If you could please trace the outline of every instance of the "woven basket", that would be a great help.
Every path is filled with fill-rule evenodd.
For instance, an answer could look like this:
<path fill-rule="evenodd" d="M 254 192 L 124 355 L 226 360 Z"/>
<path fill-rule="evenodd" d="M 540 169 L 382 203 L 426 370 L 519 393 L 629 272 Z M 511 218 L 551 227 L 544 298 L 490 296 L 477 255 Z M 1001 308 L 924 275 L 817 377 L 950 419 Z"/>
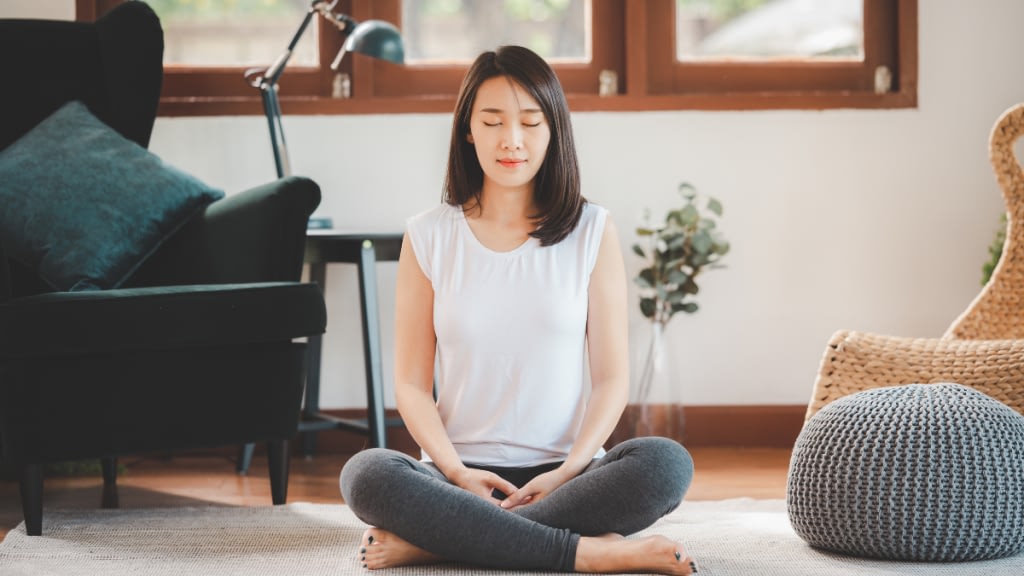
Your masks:
<path fill-rule="evenodd" d="M 1014 143 L 1024 132 L 1024 104 L 1019 104 L 1005 111 L 996 122 L 990 136 L 990 157 L 1007 209 L 1007 233 L 1002 255 L 989 281 L 969 306 L 950 326 L 942 338 L 923 339 L 895 337 L 848 331 L 835 332 L 825 351 L 806 414 L 808 420 L 825 404 L 849 394 L 878 387 L 915 383 L 956 382 L 984 392 L 1024 414 L 1024 173 L 1014 153 Z"/>
<path fill-rule="evenodd" d="M 954 382 L 976 389 L 1024 414 L 1024 340 L 974 340 L 902 338 L 841 330 L 833 336 L 826 349 L 806 415 L 808 419 L 828 403 L 850 394 L 875 388 L 907 384 L 928 384 L 942 382 Z"/>
<path fill-rule="evenodd" d="M 1011 555 L 1024 549 L 1024 417 L 995 399 L 959 384 L 938 383 L 897 386 L 855 393 L 827 405 L 808 420 L 794 447 L 787 487 L 787 507 L 793 529 L 812 546 L 852 555 L 911 561 L 955 561 L 989 559 Z"/>
<path fill-rule="evenodd" d="M 982 340 L 995 339 L 1024 339 L 1024 174 L 1014 151 L 1014 143 L 1024 132 L 1024 104 L 1018 104 L 1005 111 L 996 122 L 991 132 L 989 154 L 1007 210 L 1007 230 L 1001 257 L 989 281 L 969 306 L 949 327 L 945 336 L 949 338 Z"/>

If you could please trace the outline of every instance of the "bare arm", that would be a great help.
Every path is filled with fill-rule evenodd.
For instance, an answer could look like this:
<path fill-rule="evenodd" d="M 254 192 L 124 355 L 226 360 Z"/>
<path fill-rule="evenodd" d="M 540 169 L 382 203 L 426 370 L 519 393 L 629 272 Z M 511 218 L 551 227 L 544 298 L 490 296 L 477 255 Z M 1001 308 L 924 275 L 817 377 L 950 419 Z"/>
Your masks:
<path fill-rule="evenodd" d="M 628 401 L 629 385 L 627 282 L 617 228 L 609 217 L 606 224 L 597 262 L 591 276 L 589 295 L 587 335 L 592 389 L 581 431 L 565 464 L 574 475 L 579 474 L 590 463 L 593 456 L 609 437 L 617 424 Z"/>
<path fill-rule="evenodd" d="M 453 483 L 489 500 L 492 488 L 496 488 L 508 494 L 515 490 L 514 486 L 495 475 L 466 468 L 459 458 L 446 432 L 433 397 L 433 377 L 436 340 L 433 325 L 433 290 L 430 282 L 419 266 L 407 235 L 402 244 L 397 273 L 395 339 L 395 389 L 397 406 L 406 427 L 416 442 L 435 464 Z"/>
<path fill-rule="evenodd" d="M 606 223 L 596 264 L 590 278 L 587 332 L 592 390 L 580 432 L 566 460 L 558 469 L 537 477 L 502 503 L 507 508 L 538 501 L 560 485 L 582 472 L 590 463 L 593 456 L 612 433 L 628 401 L 629 387 L 627 298 L 625 269 L 617 230 L 610 218 Z"/>

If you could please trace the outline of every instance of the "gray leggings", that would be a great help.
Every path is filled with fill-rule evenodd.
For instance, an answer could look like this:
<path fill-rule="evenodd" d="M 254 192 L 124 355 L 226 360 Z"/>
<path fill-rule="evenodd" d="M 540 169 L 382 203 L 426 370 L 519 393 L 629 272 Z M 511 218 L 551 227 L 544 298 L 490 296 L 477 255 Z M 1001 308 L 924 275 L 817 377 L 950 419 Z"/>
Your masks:
<path fill-rule="evenodd" d="M 368 449 L 357 454 L 346 463 L 340 476 L 341 490 L 346 503 L 363 522 L 391 532 L 415 546 L 449 560 L 502 569 L 551 570 L 573 571 L 579 537 L 616 533 L 628 536 L 649 526 L 679 505 L 692 479 L 693 465 L 690 455 L 680 444 L 665 438 L 651 437 L 627 440 L 611 449 L 603 458 L 593 461 L 581 474 L 559 487 L 539 502 L 508 511 L 450 483 L 436 467 L 389 449 Z M 520 487 L 528 478 L 552 468 L 548 466 L 527 470 L 488 468 Z"/>

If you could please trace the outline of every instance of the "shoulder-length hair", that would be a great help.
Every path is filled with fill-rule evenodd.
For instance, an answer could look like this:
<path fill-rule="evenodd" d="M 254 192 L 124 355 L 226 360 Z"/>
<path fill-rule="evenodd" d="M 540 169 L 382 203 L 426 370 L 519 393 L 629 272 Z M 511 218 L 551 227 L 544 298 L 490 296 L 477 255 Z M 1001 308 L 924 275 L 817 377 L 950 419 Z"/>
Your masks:
<path fill-rule="evenodd" d="M 509 78 L 529 93 L 539 104 L 551 131 L 551 138 L 543 161 L 534 181 L 534 201 L 539 211 L 532 217 L 538 226 L 530 235 L 539 239 L 544 246 L 556 244 L 573 231 L 579 222 L 586 200 L 581 193 L 579 170 L 568 105 L 559 80 L 546 61 L 529 49 L 518 46 L 502 46 L 496 50 L 483 53 L 472 64 L 463 80 L 454 114 L 447 171 L 444 185 L 443 200 L 452 206 L 466 206 L 472 200 L 479 201 L 483 183 L 483 172 L 473 146 L 468 140 L 472 110 L 479 88 L 484 81 L 500 76 Z"/>

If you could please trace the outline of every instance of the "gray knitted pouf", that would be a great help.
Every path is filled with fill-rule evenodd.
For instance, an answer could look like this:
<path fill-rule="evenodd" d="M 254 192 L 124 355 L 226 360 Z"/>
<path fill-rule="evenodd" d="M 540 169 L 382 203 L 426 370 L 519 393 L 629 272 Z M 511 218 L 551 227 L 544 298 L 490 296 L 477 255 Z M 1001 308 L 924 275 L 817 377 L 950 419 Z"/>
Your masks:
<path fill-rule="evenodd" d="M 826 405 L 807 421 L 795 444 L 789 471 L 787 498 L 788 515 L 796 533 L 813 546 L 851 555 L 910 561 L 955 561 L 989 559 L 1011 555 L 1024 549 L 1024 417 L 1006 405 L 978 391 L 956 384 L 914 384 L 857 392 Z"/>

